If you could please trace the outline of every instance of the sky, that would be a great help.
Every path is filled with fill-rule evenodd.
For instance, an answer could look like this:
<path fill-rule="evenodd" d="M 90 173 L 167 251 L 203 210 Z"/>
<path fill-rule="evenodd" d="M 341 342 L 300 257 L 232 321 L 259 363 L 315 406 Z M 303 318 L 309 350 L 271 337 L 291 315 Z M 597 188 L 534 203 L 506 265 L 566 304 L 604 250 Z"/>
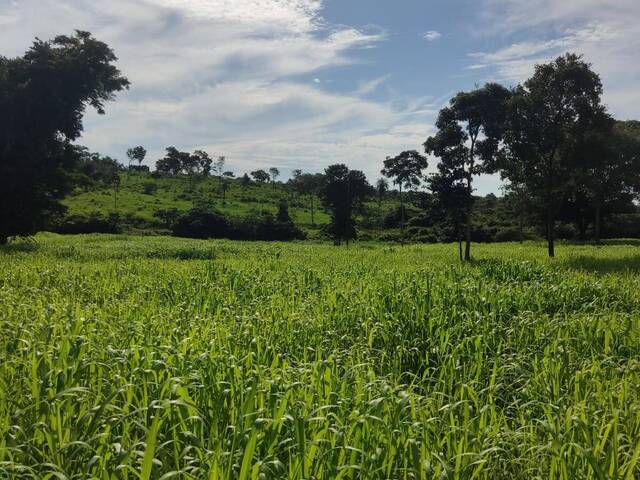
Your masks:
<path fill-rule="evenodd" d="M 455 93 L 495 80 L 511 87 L 529 77 L 536 63 L 544 62 L 568 51 L 582 54 L 604 80 L 604 101 L 616 119 L 640 119 L 640 0 L 102 0 L 0 0 L 0 56 L 21 56 L 36 36 L 42 40 L 84 29 L 111 46 L 119 58 L 118 66 L 132 83 L 131 90 L 118 95 L 103 117 L 88 111 L 81 145 L 126 162 L 126 148 L 143 144 L 149 151 L 146 163 L 152 166 L 170 144 L 182 150 L 204 149 L 214 156 L 225 155 L 228 169 L 238 174 L 261 168 L 277 167 L 286 179 L 293 169 L 319 173 L 328 165 L 339 162 L 364 171 L 373 183 L 379 176 L 384 158 L 412 149 L 423 150 L 422 143 L 434 132 L 437 113 Z M 500 180 L 495 176 L 484 176 L 476 181 L 477 194 L 500 193 Z M 438 161 L 431 158 L 429 170 L 433 171 Z"/>

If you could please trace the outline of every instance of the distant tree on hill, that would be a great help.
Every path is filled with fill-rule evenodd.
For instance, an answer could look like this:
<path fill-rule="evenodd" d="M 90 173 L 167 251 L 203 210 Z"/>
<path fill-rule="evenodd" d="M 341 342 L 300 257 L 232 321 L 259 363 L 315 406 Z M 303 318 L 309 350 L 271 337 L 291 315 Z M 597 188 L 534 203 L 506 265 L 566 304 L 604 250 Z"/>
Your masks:
<path fill-rule="evenodd" d="M 312 225 L 315 225 L 315 198 L 324 181 L 324 175 L 320 174 L 302 173 L 300 170 L 300 174 L 296 176 L 292 179 L 292 187 L 299 195 L 308 197 L 310 204 L 311 221 Z"/>
<path fill-rule="evenodd" d="M 439 131 L 424 143 L 426 153 L 440 158 L 448 175 L 458 176 L 465 181 L 467 190 L 466 233 L 465 260 L 471 260 L 471 251 L 473 188 L 472 184 L 474 176 L 484 173 L 492 173 L 497 169 L 496 160 L 506 124 L 507 104 L 511 94 L 506 88 L 493 82 L 469 92 L 461 92 L 451 99 L 449 106 L 440 111 L 436 125 Z"/>
<path fill-rule="evenodd" d="M 248 176 L 246 172 L 241 179 L 241 184 L 243 188 L 245 188 L 251 185 L 251 180 L 249 176 Z"/>
<path fill-rule="evenodd" d="M 335 242 L 338 246 L 345 240 L 348 245 L 349 240 L 356 238 L 357 234 L 353 217 L 353 209 L 362 203 L 372 190 L 363 172 L 356 170 L 349 170 L 347 166 L 343 164 L 330 165 L 325 169 L 324 182 L 319 192 L 323 205 L 331 212 L 331 221 L 328 231 L 333 237 Z"/>
<path fill-rule="evenodd" d="M 145 148 L 141 146 L 137 146 L 127 150 L 127 156 L 129 160 L 129 169 L 131 169 L 131 163 L 134 161 L 138 162 L 138 169 L 140 170 L 142 166 L 142 162 L 143 162 L 146 156 L 147 152 Z"/>
<path fill-rule="evenodd" d="M 174 146 L 166 147 L 166 152 L 165 156 L 156 162 L 156 171 L 166 174 L 173 175 L 179 175 L 183 171 L 184 165 L 184 160 L 189 154 L 186 152 L 179 152 Z"/>
<path fill-rule="evenodd" d="M 382 202 L 386 193 L 388 192 L 389 186 L 388 181 L 384 178 L 379 178 L 377 181 L 375 186 L 378 206 L 378 216 L 381 217 L 382 215 Z"/>
<path fill-rule="evenodd" d="M 384 161 L 384 168 L 380 171 L 385 176 L 392 179 L 394 184 L 398 185 L 399 191 L 401 214 L 401 228 L 404 241 L 405 223 L 405 210 L 402 192 L 402 188 L 412 189 L 420 185 L 422 178 L 422 171 L 427 168 L 428 164 L 427 159 L 416 151 L 405 151 L 393 158 L 389 157 Z"/>
<path fill-rule="evenodd" d="M 261 169 L 251 172 L 251 175 L 256 182 L 261 183 L 265 183 L 269 182 L 271 177 L 268 173 Z"/>
<path fill-rule="evenodd" d="M 0 165 L 0 244 L 6 243 L 9 237 L 33 234 L 45 226 L 53 217 L 65 211 L 59 200 L 74 187 L 73 171 L 80 157 L 80 152 L 70 143 L 79 138 L 83 130 L 83 117 L 87 107 L 92 107 L 100 114 L 104 114 L 105 103 L 114 99 L 116 93 L 128 88 L 129 82 L 113 64 L 117 59 L 113 51 L 105 44 L 95 39 L 87 32 L 77 31 L 74 36 L 59 36 L 51 41 L 36 40 L 23 57 L 11 58 L 0 57 Z"/>
<path fill-rule="evenodd" d="M 201 176 L 207 178 L 211 173 L 213 161 L 209 154 L 205 151 L 201 150 L 195 150 L 192 156 L 195 161 L 196 172 Z"/>
<path fill-rule="evenodd" d="M 280 173 L 278 169 L 274 167 L 271 167 L 269 170 L 273 187 L 275 189 L 277 178 L 279 177 Z"/>

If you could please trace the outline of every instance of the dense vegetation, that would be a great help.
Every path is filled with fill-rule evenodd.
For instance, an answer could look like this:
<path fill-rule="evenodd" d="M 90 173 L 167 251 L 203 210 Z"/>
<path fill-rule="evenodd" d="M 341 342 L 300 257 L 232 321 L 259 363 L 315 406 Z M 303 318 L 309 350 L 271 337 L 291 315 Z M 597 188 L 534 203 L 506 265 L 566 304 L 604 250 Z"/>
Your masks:
<path fill-rule="evenodd" d="M 516 479 L 637 478 L 640 474 L 640 263 L 636 245 L 620 242 L 604 246 L 564 246 L 555 261 L 548 260 L 539 244 L 477 246 L 475 262 L 459 264 L 454 245 L 389 247 L 362 245 L 343 249 L 311 244 L 241 243 L 153 237 L 100 236 L 68 237 L 45 235 L 30 243 L 14 243 L 0 250 L 0 478 L 242 478 L 401 478 Z"/>

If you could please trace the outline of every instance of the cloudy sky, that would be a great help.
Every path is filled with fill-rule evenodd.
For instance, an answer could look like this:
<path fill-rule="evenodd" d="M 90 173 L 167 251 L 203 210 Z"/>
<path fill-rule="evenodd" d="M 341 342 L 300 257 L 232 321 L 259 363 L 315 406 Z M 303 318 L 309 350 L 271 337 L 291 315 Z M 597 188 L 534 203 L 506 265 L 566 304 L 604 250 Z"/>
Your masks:
<path fill-rule="evenodd" d="M 202 149 L 228 158 L 228 166 L 237 173 L 259 168 L 278 167 L 286 178 L 294 168 L 319 172 L 328 164 L 341 162 L 365 171 L 372 181 L 379 176 L 382 159 L 406 149 L 418 149 L 433 130 L 436 112 L 453 94 L 493 79 L 511 85 L 528 77 L 534 64 L 568 51 L 582 53 L 604 80 L 605 100 L 612 114 L 621 119 L 640 118 L 640 0 L 100 0 L 0 0 L 0 56 L 20 56 L 36 36 L 43 39 L 78 29 L 88 30 L 111 46 L 119 57 L 119 66 L 132 83 L 132 88 L 107 107 L 107 116 L 88 115 L 83 143 L 93 150 L 124 160 L 127 147 L 141 143 L 149 149 L 148 162 L 151 166 L 169 144 L 185 150 Z M 498 180 L 489 176 L 477 182 L 479 193 L 499 192 Z"/>

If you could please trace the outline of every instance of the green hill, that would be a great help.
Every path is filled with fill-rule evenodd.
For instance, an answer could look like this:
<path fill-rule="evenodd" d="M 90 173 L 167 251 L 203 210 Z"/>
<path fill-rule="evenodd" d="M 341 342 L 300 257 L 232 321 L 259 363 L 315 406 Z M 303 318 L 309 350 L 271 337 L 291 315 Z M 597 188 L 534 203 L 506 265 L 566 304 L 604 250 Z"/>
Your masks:
<path fill-rule="evenodd" d="M 207 205 L 229 216 L 244 217 L 264 211 L 276 213 L 280 199 L 287 199 L 291 219 L 312 236 L 329 222 L 329 217 L 322 207 L 317 196 L 300 196 L 294 193 L 290 187 L 284 183 L 268 184 L 254 183 L 244 186 L 241 179 L 230 180 L 227 192 L 223 194 L 220 180 L 214 176 L 194 181 L 186 177 L 161 177 L 144 173 L 126 173 L 121 175 L 120 185 L 118 189 L 98 183 L 77 190 L 62 203 L 68 208 L 67 217 L 77 217 L 106 216 L 117 213 L 124 231 L 138 231 L 161 232 L 166 230 L 166 224 L 155 214 L 160 211 L 174 209 L 182 214 L 197 205 Z M 397 207 L 397 203 L 390 198 L 383 201 L 380 211 L 376 201 L 368 202 L 359 216 L 360 223 L 370 228 L 379 229 L 384 216 Z"/>

